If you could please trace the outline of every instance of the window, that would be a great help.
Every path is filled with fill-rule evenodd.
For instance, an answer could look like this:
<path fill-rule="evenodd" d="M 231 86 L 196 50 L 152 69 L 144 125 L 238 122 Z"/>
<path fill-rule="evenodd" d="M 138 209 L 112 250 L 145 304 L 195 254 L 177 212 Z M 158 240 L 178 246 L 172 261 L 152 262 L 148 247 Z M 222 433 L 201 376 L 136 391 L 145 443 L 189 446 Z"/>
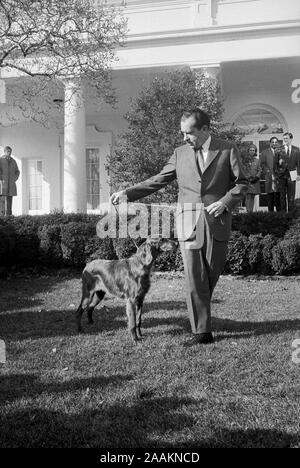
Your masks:
<path fill-rule="evenodd" d="M 28 205 L 29 211 L 39 212 L 42 211 L 43 199 L 42 195 L 43 177 L 43 167 L 42 161 L 38 160 L 29 160 L 28 163 Z"/>
<path fill-rule="evenodd" d="M 261 134 L 259 135 L 268 134 L 281 134 L 284 132 L 282 124 L 277 116 L 269 110 L 261 108 L 254 108 L 245 111 L 237 117 L 233 125 L 237 127 L 243 132 L 248 135 L 255 134 Z"/>
<path fill-rule="evenodd" d="M 94 211 L 100 209 L 100 148 L 86 148 L 86 169 L 87 175 L 87 211 Z"/>

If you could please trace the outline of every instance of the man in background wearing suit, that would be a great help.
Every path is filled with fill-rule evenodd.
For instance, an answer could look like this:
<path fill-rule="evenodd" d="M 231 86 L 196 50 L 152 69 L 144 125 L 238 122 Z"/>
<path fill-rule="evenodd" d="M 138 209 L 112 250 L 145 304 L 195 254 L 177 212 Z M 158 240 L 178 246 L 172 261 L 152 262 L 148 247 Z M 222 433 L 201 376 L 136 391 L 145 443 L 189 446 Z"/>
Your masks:
<path fill-rule="evenodd" d="M 7 145 L 4 149 L 4 153 L 2 157 L 0 157 L 0 204 L 5 216 L 9 216 L 12 215 L 12 203 L 13 197 L 17 195 L 17 191 L 16 182 L 18 180 L 20 173 L 15 159 L 11 157 L 12 152 L 12 148 Z M 4 204 L 4 210 L 2 207 Z"/>
<path fill-rule="evenodd" d="M 265 191 L 267 194 L 268 211 L 273 212 L 275 206 L 277 211 L 281 211 L 280 200 L 280 194 L 278 189 L 277 191 L 277 186 L 274 171 L 274 163 L 276 151 L 279 145 L 279 141 L 277 137 L 272 137 L 270 141 L 270 148 L 263 151 L 260 158 L 260 162 L 262 170 L 263 176 L 265 179 Z"/>
<path fill-rule="evenodd" d="M 233 142 L 221 140 L 210 134 L 210 117 L 198 107 L 183 113 L 181 121 L 181 128 L 184 138 L 185 144 L 175 150 L 172 156 L 160 173 L 149 179 L 125 190 L 112 194 L 111 202 L 116 205 L 124 196 L 129 201 L 133 201 L 151 194 L 177 179 L 179 189 L 178 202 L 177 225 L 184 222 L 184 234 L 180 240 L 180 245 L 184 264 L 188 312 L 193 334 L 192 338 L 184 345 L 188 347 L 200 344 L 208 344 L 214 341 L 211 324 L 211 300 L 214 288 L 225 265 L 228 242 L 230 236 L 232 215 L 231 211 L 244 196 L 248 188 L 248 183 L 243 171 L 240 156 L 236 146 Z M 197 213 L 197 207 L 202 206 L 191 225 L 188 220 L 190 212 Z"/>
<path fill-rule="evenodd" d="M 298 176 L 298 181 L 300 176 L 300 151 L 298 147 L 292 145 L 293 137 L 292 133 L 287 132 L 283 135 L 284 147 L 288 162 L 288 169 L 290 173 L 296 171 Z M 295 207 L 296 182 L 296 180 L 292 180 L 290 176 L 288 181 L 287 190 L 288 207 L 288 211 L 293 211 Z"/>

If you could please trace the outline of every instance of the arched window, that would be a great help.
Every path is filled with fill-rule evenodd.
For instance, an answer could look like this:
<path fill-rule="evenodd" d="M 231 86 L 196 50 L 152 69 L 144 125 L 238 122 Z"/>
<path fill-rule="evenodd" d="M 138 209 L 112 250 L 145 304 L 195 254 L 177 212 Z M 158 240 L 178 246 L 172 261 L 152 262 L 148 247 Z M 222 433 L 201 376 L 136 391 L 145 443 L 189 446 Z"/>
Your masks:
<path fill-rule="evenodd" d="M 246 110 L 235 118 L 233 124 L 234 127 L 238 127 L 245 135 L 251 135 L 256 134 L 261 135 L 280 134 L 284 133 L 283 123 L 279 116 L 275 115 L 275 113 L 270 110 L 266 108 L 260 107 L 251 107 Z"/>

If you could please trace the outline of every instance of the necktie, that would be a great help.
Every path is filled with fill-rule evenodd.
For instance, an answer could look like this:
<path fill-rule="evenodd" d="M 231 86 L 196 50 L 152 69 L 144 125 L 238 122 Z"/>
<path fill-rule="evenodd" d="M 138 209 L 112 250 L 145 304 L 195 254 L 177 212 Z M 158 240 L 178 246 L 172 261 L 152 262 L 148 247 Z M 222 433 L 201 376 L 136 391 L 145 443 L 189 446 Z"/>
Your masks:
<path fill-rule="evenodd" d="M 203 148 L 201 147 L 195 151 L 196 158 L 198 165 L 199 168 L 201 172 L 201 175 L 204 171 L 205 164 L 204 163 Z"/>
<path fill-rule="evenodd" d="M 286 151 L 287 156 L 289 157 L 290 155 L 290 148 L 291 147 L 287 146 Z"/>

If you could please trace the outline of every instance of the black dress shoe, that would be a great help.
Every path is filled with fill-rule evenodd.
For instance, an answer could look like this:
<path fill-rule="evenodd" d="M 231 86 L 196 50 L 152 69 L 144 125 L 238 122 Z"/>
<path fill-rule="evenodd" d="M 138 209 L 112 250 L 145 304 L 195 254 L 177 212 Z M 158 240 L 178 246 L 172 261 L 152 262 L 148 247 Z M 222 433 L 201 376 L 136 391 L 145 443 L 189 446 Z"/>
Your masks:
<path fill-rule="evenodd" d="M 214 342 L 214 339 L 212 333 L 204 333 L 200 334 L 194 334 L 193 337 L 186 342 L 185 342 L 183 346 L 186 347 L 191 347 L 196 345 L 205 344 L 210 344 Z"/>

